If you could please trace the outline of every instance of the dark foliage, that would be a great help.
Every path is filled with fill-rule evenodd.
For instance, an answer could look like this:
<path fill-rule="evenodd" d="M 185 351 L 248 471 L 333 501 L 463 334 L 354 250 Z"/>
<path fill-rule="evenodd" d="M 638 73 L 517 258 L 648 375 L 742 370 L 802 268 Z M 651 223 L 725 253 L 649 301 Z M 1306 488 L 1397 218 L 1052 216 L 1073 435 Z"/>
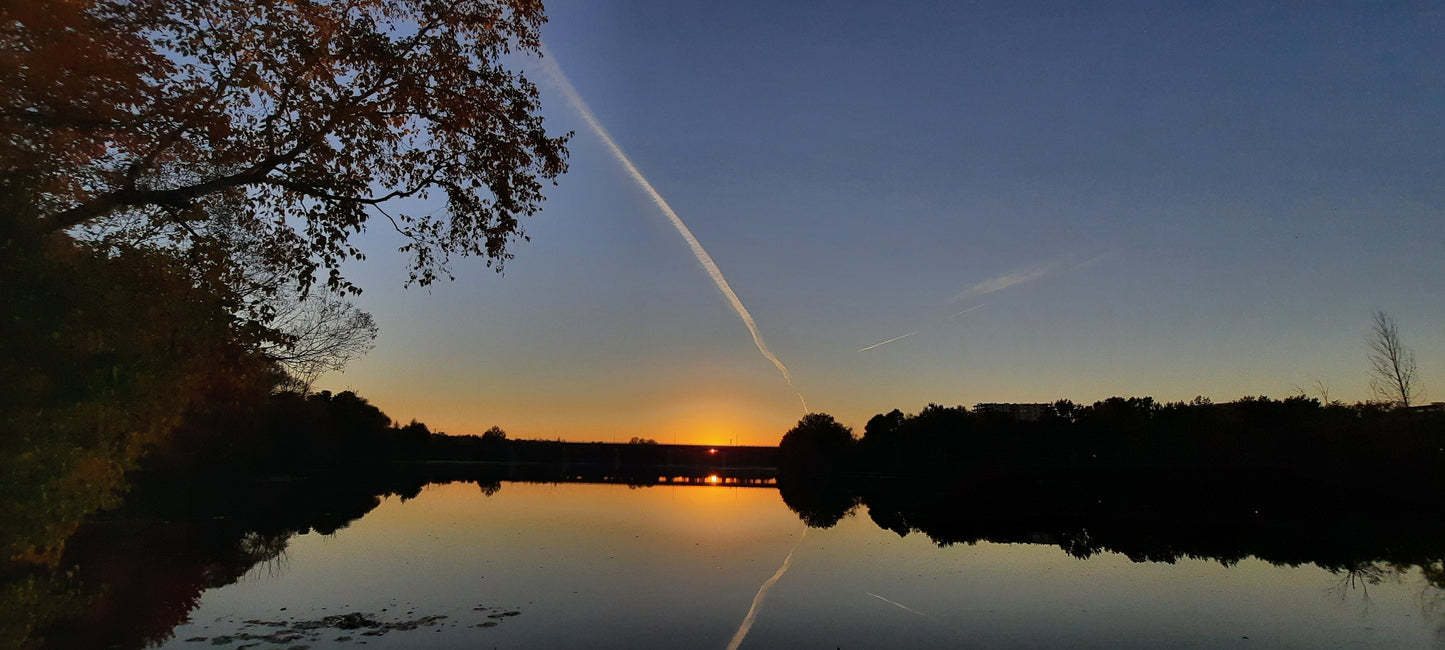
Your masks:
<path fill-rule="evenodd" d="M 95 509 L 114 506 L 125 489 L 124 476 L 150 448 L 164 441 L 184 415 L 249 408 L 265 396 L 280 377 L 272 362 L 255 353 L 265 333 L 233 326 L 234 295 L 207 272 L 211 267 L 201 261 L 166 250 L 136 249 L 123 256 L 77 243 L 65 235 L 39 233 L 26 221 L 24 205 L 0 204 L 0 300 L 6 307 L 0 326 L 0 490 L 0 563 L 53 563 L 72 528 Z"/>
<path fill-rule="evenodd" d="M 785 433 L 779 444 L 780 461 L 785 467 L 814 471 L 841 467 L 848 462 L 856 442 L 850 429 L 835 421 L 832 416 L 821 413 L 809 413 L 803 417 L 795 427 Z"/>
<path fill-rule="evenodd" d="M 1161 404 L 1150 398 L 1112 398 L 1081 408 L 1063 400 L 1037 421 L 1019 421 L 1004 415 L 972 413 L 963 408 L 931 405 L 915 415 L 887 414 L 874 417 L 859 444 L 856 471 L 920 475 L 969 475 L 1024 476 L 1053 471 L 1088 471 L 1102 474 L 1133 471 L 1242 472 L 1272 476 L 1283 481 L 1369 483 L 1376 479 L 1401 492 L 1433 489 L 1445 470 L 1445 412 L 1381 408 L 1374 404 L 1324 405 L 1311 398 L 1295 397 L 1279 400 L 1255 396 L 1217 405 L 1206 400 Z"/>
<path fill-rule="evenodd" d="M 566 171 L 566 137 L 546 134 L 534 84 L 505 65 L 513 54 L 538 53 L 545 15 L 539 1 L 457 2 L 441 0 L 390 0 L 360 3 L 300 3 L 272 0 L 209 0 L 181 2 L 96 0 L 0 3 L 0 187 L 13 194 L 23 181 L 33 224 L 55 232 L 117 219 L 139 220 L 160 234 L 153 240 L 184 248 L 225 206 L 238 210 L 259 251 L 283 266 L 303 289 L 321 276 L 331 289 L 355 290 L 338 272 L 342 261 L 363 257 L 350 238 L 382 214 L 407 241 L 412 280 L 424 284 L 446 276 L 452 257 L 477 256 L 498 265 L 510 256 L 506 245 L 522 235 L 520 219 L 536 213 L 543 198 L 542 183 Z M 429 195 L 444 200 L 444 210 L 419 214 L 396 202 Z"/>

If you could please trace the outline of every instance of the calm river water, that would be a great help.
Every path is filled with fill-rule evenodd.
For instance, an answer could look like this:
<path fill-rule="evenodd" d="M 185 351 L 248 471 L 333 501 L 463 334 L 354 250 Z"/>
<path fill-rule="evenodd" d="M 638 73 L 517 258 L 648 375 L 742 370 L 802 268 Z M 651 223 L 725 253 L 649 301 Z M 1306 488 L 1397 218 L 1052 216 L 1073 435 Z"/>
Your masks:
<path fill-rule="evenodd" d="M 503 483 L 498 491 L 470 483 L 433 484 L 409 501 L 392 496 L 362 518 L 331 534 L 308 533 L 291 538 L 285 552 L 252 568 L 238 582 L 206 591 L 188 618 L 161 647 L 178 649 L 208 647 L 526 648 L 1245 647 L 1429 647 L 1439 642 L 1445 615 L 1438 592 L 1412 570 L 1367 579 L 1310 566 L 1275 566 L 1250 558 L 1228 567 L 1210 559 L 1141 564 L 1109 552 L 1078 560 L 1050 544 L 981 544 L 939 547 L 921 534 L 900 535 L 876 527 L 863 507 L 828 529 L 807 529 L 772 488 Z"/>

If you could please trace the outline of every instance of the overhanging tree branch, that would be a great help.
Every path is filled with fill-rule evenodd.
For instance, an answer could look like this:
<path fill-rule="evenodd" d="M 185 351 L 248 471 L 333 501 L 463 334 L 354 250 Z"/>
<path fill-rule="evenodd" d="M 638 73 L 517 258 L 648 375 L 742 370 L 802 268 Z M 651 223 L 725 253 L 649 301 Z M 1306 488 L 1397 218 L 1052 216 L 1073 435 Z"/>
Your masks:
<path fill-rule="evenodd" d="M 536 88 L 524 77 L 498 65 L 509 52 L 538 53 L 542 8 L 532 0 L 386 0 L 379 2 L 297 3 L 280 0 L 205 0 L 171 4 L 82 0 L 76 24 L 65 29 L 27 28 L 25 15 L 0 7 L 0 30 L 10 37 L 0 53 L 0 77 L 0 106 L 35 107 L 26 113 L 2 118 L 13 137 L 0 138 L 0 176 L 26 179 L 39 229 L 67 230 L 121 214 L 165 220 L 167 210 L 201 214 L 223 193 L 256 220 L 285 225 L 306 242 L 303 259 L 288 260 L 294 279 L 304 286 L 313 271 L 326 268 L 331 288 L 349 287 L 338 275 L 339 264 L 360 254 L 347 240 L 361 229 L 370 214 L 362 209 L 439 188 L 446 204 L 417 223 L 403 213 L 389 219 L 412 236 L 410 277 L 423 285 L 444 274 L 451 256 L 481 255 L 490 265 L 508 259 L 507 242 L 525 238 L 519 217 L 534 214 L 544 198 L 540 181 L 565 173 L 568 135 L 553 138 L 544 131 Z M 65 92 L 5 76 L 41 60 L 61 62 Z M 84 117 L 85 125 L 61 124 L 38 116 Z M 86 56 L 54 56 L 78 47 Z"/>

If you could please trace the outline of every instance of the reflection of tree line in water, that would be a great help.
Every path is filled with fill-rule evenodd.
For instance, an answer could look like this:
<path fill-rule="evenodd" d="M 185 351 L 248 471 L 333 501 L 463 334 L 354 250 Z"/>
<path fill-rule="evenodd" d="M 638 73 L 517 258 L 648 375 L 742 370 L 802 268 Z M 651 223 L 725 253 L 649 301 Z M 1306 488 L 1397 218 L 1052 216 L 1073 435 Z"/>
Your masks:
<path fill-rule="evenodd" d="M 827 528 L 864 508 L 875 525 L 902 535 L 922 533 L 941 546 L 982 542 L 1051 544 L 1080 559 L 1104 552 L 1119 552 L 1134 561 L 1173 562 L 1183 558 L 1209 559 L 1229 565 L 1251 556 L 1279 565 L 1315 564 L 1349 579 L 1377 580 L 1418 567 L 1432 587 L 1445 587 L 1445 556 L 1439 547 L 1445 520 L 1408 502 L 1380 502 L 1367 491 L 1321 492 L 1274 482 L 1263 476 L 1236 475 L 1221 483 L 1219 474 L 1139 473 L 1123 477 L 1060 473 L 1047 476 L 870 476 L 838 472 L 817 473 L 795 467 L 780 474 L 777 486 L 784 503 L 810 526 Z M 329 535 L 371 511 L 387 496 L 414 499 L 428 483 L 474 482 L 485 496 L 495 495 L 516 469 L 505 464 L 454 464 L 394 465 L 386 471 L 367 470 L 307 479 L 258 481 L 241 477 L 196 483 L 186 491 L 174 490 L 170 475 L 143 476 L 125 507 L 81 528 L 68 545 L 61 566 L 72 567 L 68 581 L 55 583 L 45 602 L 54 615 L 30 642 L 44 638 L 48 647 L 141 647 L 168 638 L 208 589 L 230 584 L 260 563 L 279 562 L 292 535 L 313 531 Z"/>
<path fill-rule="evenodd" d="M 109 513 L 82 528 L 68 543 L 61 565 L 68 568 L 67 581 L 51 581 L 50 602 L 60 611 L 36 630 L 30 642 L 58 648 L 140 648 L 170 639 L 173 628 L 186 621 L 205 590 L 231 584 L 261 563 L 277 563 L 278 571 L 291 536 L 311 531 L 330 535 L 380 504 L 375 488 L 358 484 L 340 486 L 249 482 L 225 487 L 213 484 L 185 494 L 165 485 L 140 485 L 123 509 Z"/>
<path fill-rule="evenodd" d="M 408 470 L 396 461 L 488 461 L 506 471 L 483 482 L 495 489 L 498 480 L 609 480 L 640 485 L 655 482 L 664 474 L 691 474 L 728 466 L 775 465 L 775 448 L 732 448 L 714 457 L 704 449 L 652 444 L 571 445 L 555 441 L 511 440 L 498 428 L 477 436 L 446 436 L 415 422 L 399 425 L 355 393 L 273 393 L 261 362 L 250 384 L 195 385 L 182 395 L 157 389 L 174 385 L 178 378 L 135 377 L 119 388 L 110 378 L 119 371 L 82 365 L 49 369 L 44 348 L 30 364 L 40 392 L 57 403 L 80 396 L 72 408 L 4 411 L 9 423 L 29 435 L 1 440 L 3 507 L 0 511 L 0 545 L 7 559 L 0 567 L 0 647 L 32 647 L 41 631 L 80 615 L 115 575 L 72 568 L 94 564 L 79 549 L 104 556 L 88 519 L 123 520 L 164 505 L 170 519 L 204 522 L 238 508 L 234 522 L 273 522 L 242 530 L 231 523 L 199 524 L 218 535 L 211 551 L 232 553 L 227 539 L 273 540 L 298 530 L 332 528 L 373 508 L 378 494 L 414 496 L 427 481 L 448 479 L 459 467 L 439 464 Z M 210 357 L 180 358 L 197 351 L 181 345 L 168 357 L 117 358 L 111 362 L 144 364 L 153 371 L 224 362 Z M 246 509 L 254 492 L 264 495 L 309 476 L 284 496 L 259 500 L 299 515 L 278 529 L 272 516 Z M 159 429 L 143 445 L 124 423 L 152 424 Z M 167 327 L 157 327 L 140 346 L 160 345 L 151 338 L 186 340 Z M 59 391 L 51 376 L 79 384 Z M 137 336 L 143 328 L 133 322 L 118 327 Z M 332 523 L 321 516 L 327 512 L 351 513 Z M 245 499 L 237 498 L 235 486 L 246 486 Z M 113 439 L 95 440 L 93 434 L 116 435 Z M 110 331 L 96 324 L 96 337 Z M 138 599 L 115 601 L 132 607 Z M 238 562 L 235 577 L 248 565 Z M 233 572 L 213 567 L 222 576 Z"/>
<path fill-rule="evenodd" d="M 385 496 L 399 496 L 403 501 L 418 496 L 427 481 L 420 477 L 358 474 L 343 478 L 278 481 L 246 480 L 205 483 L 180 492 L 164 480 L 141 480 L 124 508 L 109 512 L 81 528 L 68 544 L 60 565 L 68 568 L 64 581 L 36 582 L 34 587 L 51 590 L 41 600 L 52 614 L 32 631 L 25 644 L 59 648 L 142 648 L 171 638 L 173 628 L 186 621 L 206 590 L 231 584 L 260 564 L 273 563 L 284 572 L 284 553 L 292 536 L 309 532 L 332 535 L 379 506 Z M 483 494 L 494 494 L 501 486 L 495 482 L 480 484 Z"/>
<path fill-rule="evenodd" d="M 1208 559 L 1229 566 L 1251 556 L 1278 565 L 1313 564 L 1336 572 L 1357 572 L 1372 566 L 1401 571 L 1418 567 L 1432 586 L 1445 588 L 1445 524 L 1438 509 L 1420 511 L 1414 504 L 1381 502 L 1372 495 L 1319 492 L 1300 486 L 1285 486 L 1264 477 L 1232 476 L 1226 485 L 1215 485 L 1220 475 L 1141 474 L 1126 476 L 1059 475 L 1018 479 L 944 480 L 924 478 L 825 479 L 784 473 L 778 484 L 783 501 L 810 526 L 826 528 L 864 512 L 875 525 L 903 536 L 919 533 L 941 546 L 982 542 L 1048 544 L 1081 559 L 1108 552 L 1121 554 L 1136 562 L 1175 562 L 1181 559 Z"/>
<path fill-rule="evenodd" d="M 1229 566 L 1250 556 L 1281 565 L 1314 564 L 1340 574 L 1343 580 L 1377 580 L 1418 568 L 1432 587 L 1445 587 L 1440 546 L 1445 523 L 1433 513 L 1412 511 L 1402 504 L 1380 504 L 1361 494 L 1310 495 L 1240 476 L 1221 489 L 1210 485 L 1211 476 L 1153 475 L 1103 479 L 1079 475 L 1014 480 L 931 477 L 887 478 L 832 477 L 785 472 L 777 483 L 783 502 L 810 526 L 826 528 L 863 509 L 878 527 L 904 535 L 920 533 L 942 546 L 983 542 L 1049 544 L 1079 558 L 1115 551 L 1135 561 L 1172 562 L 1185 558 L 1214 560 Z M 73 580 L 48 601 L 58 614 L 40 635 L 49 647 L 141 647 L 166 639 L 198 604 L 203 591 L 231 583 L 261 563 L 280 562 L 291 536 L 310 531 L 331 534 L 371 511 L 387 496 L 414 499 L 429 482 L 474 482 L 485 496 L 504 489 L 505 466 L 417 466 L 382 474 L 369 472 L 321 480 L 216 482 L 185 494 L 169 488 L 167 481 L 142 481 L 128 505 L 82 528 L 67 547 L 63 565 L 73 567 Z"/>
<path fill-rule="evenodd" d="M 1403 580 L 1418 572 L 1422 581 L 1418 598 L 1422 615 L 1437 621 L 1436 637 L 1445 639 L 1445 518 L 1438 504 L 1421 505 L 1435 495 L 1397 501 L 1378 491 L 1326 485 L 1281 482 L 1267 475 L 1159 472 L 1106 475 L 1078 473 L 1010 477 L 994 475 L 967 478 L 954 476 L 868 477 L 812 474 L 795 471 L 781 474 L 778 485 L 784 503 L 811 527 L 829 528 L 847 517 L 867 516 L 877 527 L 904 536 L 920 533 L 940 547 L 983 543 L 1049 545 L 1082 560 L 1103 553 L 1118 553 L 1133 562 L 1175 563 L 1187 559 L 1213 561 L 1229 567 L 1251 557 L 1279 566 L 1314 565 L 1339 577 L 1332 587 L 1342 597 L 1357 590 L 1368 602 L 1370 585 Z"/>
<path fill-rule="evenodd" d="M 171 639 L 175 627 L 187 621 L 206 590 L 232 584 L 258 566 L 274 562 L 277 571 L 284 571 L 284 553 L 292 537 L 310 532 L 331 535 L 372 511 L 387 497 L 397 497 L 403 502 L 417 497 L 428 484 L 473 483 L 485 497 L 494 495 L 519 472 L 506 466 L 401 465 L 386 471 L 369 471 L 282 480 L 238 476 L 193 483 L 185 490 L 174 490 L 173 475 L 159 473 L 140 476 L 124 507 L 104 513 L 83 526 L 69 539 L 59 565 L 65 568 L 63 575 L 40 574 L 14 586 L 28 590 L 36 611 L 6 610 L 3 632 L 14 647 L 78 648 L 142 648 Z M 547 475 L 547 467 L 522 467 L 521 474 Z M 638 481 L 633 488 L 654 485 Z"/>

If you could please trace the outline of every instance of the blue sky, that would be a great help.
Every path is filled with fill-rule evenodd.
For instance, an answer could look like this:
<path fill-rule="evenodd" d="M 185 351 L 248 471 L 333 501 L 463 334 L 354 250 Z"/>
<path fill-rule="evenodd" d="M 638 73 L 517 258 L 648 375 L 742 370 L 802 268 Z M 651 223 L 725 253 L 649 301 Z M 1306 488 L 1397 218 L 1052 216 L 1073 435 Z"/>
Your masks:
<path fill-rule="evenodd" d="M 1427 397 L 1445 400 L 1445 9 L 1430 3 L 854 3 L 672 2 L 551 2 L 544 39 L 554 60 L 616 141 L 707 249 L 795 381 L 790 389 L 665 217 L 567 102 L 538 61 L 518 62 L 541 88 L 549 126 L 575 131 L 570 166 L 501 276 L 464 261 L 453 283 L 403 290 L 403 261 L 381 227 L 367 234 L 368 261 L 350 268 L 383 331 L 372 354 L 321 385 L 355 389 L 398 419 L 416 418 L 453 433 L 478 432 L 495 423 L 519 437 L 772 443 L 803 414 L 795 394 L 858 429 L 877 411 L 996 401 L 1096 400 L 1113 395 L 1151 395 L 1163 400 L 1314 393 L 1317 380 L 1347 402 L 1368 397 L 1364 338 L 1376 307 L 1395 315 L 1418 358 Z"/>

